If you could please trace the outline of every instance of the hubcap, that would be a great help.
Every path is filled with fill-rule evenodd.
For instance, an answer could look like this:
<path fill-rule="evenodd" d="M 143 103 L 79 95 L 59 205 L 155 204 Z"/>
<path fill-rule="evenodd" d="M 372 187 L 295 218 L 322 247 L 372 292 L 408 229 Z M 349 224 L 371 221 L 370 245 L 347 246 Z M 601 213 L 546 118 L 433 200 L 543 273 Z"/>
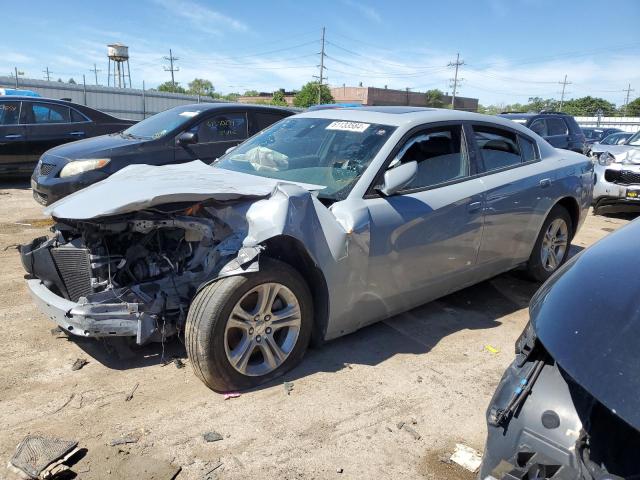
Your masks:
<path fill-rule="evenodd" d="M 541 250 L 541 262 L 546 271 L 552 272 L 557 269 L 565 255 L 568 245 L 568 227 L 565 221 L 560 217 L 551 222 L 543 238 Z"/>
<path fill-rule="evenodd" d="M 298 300 L 290 289 L 280 283 L 266 283 L 257 286 L 245 294 L 235 305 L 227 321 L 224 336 L 224 343 L 227 360 L 241 374 L 249 376 L 259 376 L 267 374 L 276 369 L 287 359 L 297 342 L 301 326 L 301 314 Z"/>

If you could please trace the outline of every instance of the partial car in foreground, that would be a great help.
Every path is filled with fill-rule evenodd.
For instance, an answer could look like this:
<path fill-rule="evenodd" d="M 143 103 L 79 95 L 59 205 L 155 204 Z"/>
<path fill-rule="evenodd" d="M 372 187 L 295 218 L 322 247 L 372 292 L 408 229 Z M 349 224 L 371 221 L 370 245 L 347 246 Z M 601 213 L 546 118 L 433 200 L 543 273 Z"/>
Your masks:
<path fill-rule="evenodd" d="M 163 166 L 131 165 L 105 180 L 61 200 L 45 211 L 57 221 L 53 238 L 39 238 L 21 248 L 22 262 L 30 277 L 27 283 L 35 302 L 47 316 L 72 335 L 87 337 L 126 336 L 141 344 L 185 332 L 185 344 L 196 375 L 217 392 L 254 386 L 283 374 L 300 361 L 312 337 L 319 344 L 516 267 L 525 266 L 533 278 L 544 281 L 565 261 L 571 241 L 590 206 L 594 166 L 584 155 L 555 149 L 528 129 L 503 119 L 459 111 L 402 107 L 315 110 L 288 118 L 257 134 L 210 166 L 200 162 Z"/>
<path fill-rule="evenodd" d="M 189 162 L 198 159 L 208 164 L 220 156 L 228 149 L 237 145 L 255 133 L 295 112 L 285 108 L 220 102 L 184 105 L 167 110 L 150 117 L 117 134 L 105 135 L 49 150 L 41 158 L 33 173 L 31 182 L 34 198 L 43 205 L 48 205 L 67 195 L 106 178 L 117 171 L 131 164 L 163 165 Z"/>
<path fill-rule="evenodd" d="M 640 132 L 636 132 L 624 145 L 610 145 L 605 147 L 601 153 L 593 152 L 592 156 L 595 166 L 595 182 L 593 198 L 595 213 L 609 213 L 640 210 Z"/>
<path fill-rule="evenodd" d="M 120 119 L 91 108 L 70 102 L 29 96 L 0 96 L 0 172 L 1 176 L 31 174 L 39 158 L 45 151 L 62 144 L 86 138 L 120 131 L 132 125 L 134 121 Z"/>
<path fill-rule="evenodd" d="M 574 117 L 564 113 L 558 112 L 545 112 L 538 113 L 529 113 L 505 112 L 498 115 L 525 126 L 546 140 L 554 147 L 573 151 L 583 153 L 586 140 L 581 128 L 578 125 Z"/>
<path fill-rule="evenodd" d="M 610 235 L 572 259 L 538 291 L 531 301 L 529 324 L 516 344 L 516 358 L 502 378 L 487 411 L 488 435 L 479 479 L 487 480 L 540 479 L 575 480 L 619 480 L 640 478 L 640 359 L 639 352 L 640 308 L 638 272 L 640 265 L 637 242 L 640 235 L 640 220 L 636 220 Z"/>

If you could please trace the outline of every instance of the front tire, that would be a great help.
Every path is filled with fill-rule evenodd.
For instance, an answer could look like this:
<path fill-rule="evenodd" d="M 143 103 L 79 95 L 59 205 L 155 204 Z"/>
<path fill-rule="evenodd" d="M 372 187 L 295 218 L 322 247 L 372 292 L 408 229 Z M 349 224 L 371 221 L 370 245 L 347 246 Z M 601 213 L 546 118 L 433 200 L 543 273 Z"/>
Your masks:
<path fill-rule="evenodd" d="M 223 278 L 205 287 L 195 296 L 188 313 L 185 331 L 185 341 L 188 355 L 196 375 L 211 389 L 219 392 L 253 387 L 279 377 L 299 363 L 308 347 L 313 325 L 313 311 L 312 298 L 306 283 L 300 274 L 286 263 L 267 258 L 262 260 L 260 272 Z"/>
<path fill-rule="evenodd" d="M 552 209 L 544 222 L 535 244 L 527 265 L 527 272 L 530 278 L 538 282 L 544 282 L 566 261 L 571 243 L 573 229 L 571 217 L 566 209 L 560 205 L 556 205 Z"/>

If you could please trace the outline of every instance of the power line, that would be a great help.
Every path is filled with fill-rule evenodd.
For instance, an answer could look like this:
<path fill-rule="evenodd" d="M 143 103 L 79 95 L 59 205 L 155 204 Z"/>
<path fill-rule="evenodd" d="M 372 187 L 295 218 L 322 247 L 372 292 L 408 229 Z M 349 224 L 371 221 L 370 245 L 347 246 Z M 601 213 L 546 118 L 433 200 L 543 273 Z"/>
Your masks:
<path fill-rule="evenodd" d="M 98 85 L 98 72 L 100 72 L 103 70 L 97 68 L 96 64 L 94 62 L 94 66 L 93 69 L 89 69 L 89 71 L 91 71 L 94 73 L 95 77 L 95 85 Z"/>
<path fill-rule="evenodd" d="M 453 83 L 452 103 L 451 104 L 453 109 L 455 109 L 455 102 L 458 84 L 459 80 L 458 79 L 458 73 L 459 67 L 465 64 L 464 61 L 460 61 L 460 55 L 461 54 L 457 53 L 456 62 L 449 62 L 448 67 L 455 67 L 454 79 L 452 79 Z"/>
<path fill-rule="evenodd" d="M 319 54 L 320 56 L 319 73 L 318 77 L 314 76 L 314 78 L 318 78 L 319 82 L 318 87 L 318 104 L 321 104 L 321 96 L 324 77 L 324 71 L 326 68 L 324 65 L 325 55 L 326 57 L 325 50 L 325 27 L 322 27 L 321 42 L 321 51 Z"/>
<path fill-rule="evenodd" d="M 563 105 L 564 101 L 565 93 L 566 86 L 571 84 L 572 83 L 567 81 L 567 76 L 565 73 L 564 81 L 558 83 L 563 86 L 562 87 L 561 98 L 559 108 L 560 113 L 562 110 Z"/>
<path fill-rule="evenodd" d="M 170 62 L 170 67 L 167 68 L 165 65 L 164 70 L 166 71 L 170 71 L 171 73 L 171 81 L 173 90 L 175 90 L 175 85 L 174 72 L 180 71 L 179 70 L 179 66 L 174 68 L 174 61 L 180 60 L 178 59 L 180 58 L 172 56 L 172 51 L 171 49 L 169 50 L 170 54 L 168 57 L 162 57 L 166 60 Z"/>
<path fill-rule="evenodd" d="M 44 71 L 42 72 L 46 74 L 45 75 L 47 81 L 50 81 L 50 74 L 54 73 L 52 72 L 51 72 L 47 66 Z"/>

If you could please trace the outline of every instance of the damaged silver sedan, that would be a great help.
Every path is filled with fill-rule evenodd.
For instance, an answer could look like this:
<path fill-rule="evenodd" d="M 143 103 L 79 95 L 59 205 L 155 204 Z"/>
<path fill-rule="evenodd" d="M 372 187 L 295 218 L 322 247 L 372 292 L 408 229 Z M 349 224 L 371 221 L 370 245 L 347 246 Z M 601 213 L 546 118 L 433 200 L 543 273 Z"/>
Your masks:
<path fill-rule="evenodd" d="M 39 308 L 69 334 L 87 337 L 126 336 L 142 344 L 182 334 L 196 375 L 215 391 L 252 387 L 281 375 L 300 361 L 311 340 L 318 344 L 514 268 L 524 265 L 535 280 L 545 280 L 565 261 L 572 238 L 583 221 L 592 196 L 593 165 L 585 156 L 555 148 L 529 130 L 507 120 L 457 111 L 390 107 L 314 111 L 290 117 L 264 130 L 209 166 L 200 162 L 171 166 L 133 165 L 52 205 L 46 212 L 56 220 L 53 238 L 42 237 L 20 248 L 28 286 Z"/>

